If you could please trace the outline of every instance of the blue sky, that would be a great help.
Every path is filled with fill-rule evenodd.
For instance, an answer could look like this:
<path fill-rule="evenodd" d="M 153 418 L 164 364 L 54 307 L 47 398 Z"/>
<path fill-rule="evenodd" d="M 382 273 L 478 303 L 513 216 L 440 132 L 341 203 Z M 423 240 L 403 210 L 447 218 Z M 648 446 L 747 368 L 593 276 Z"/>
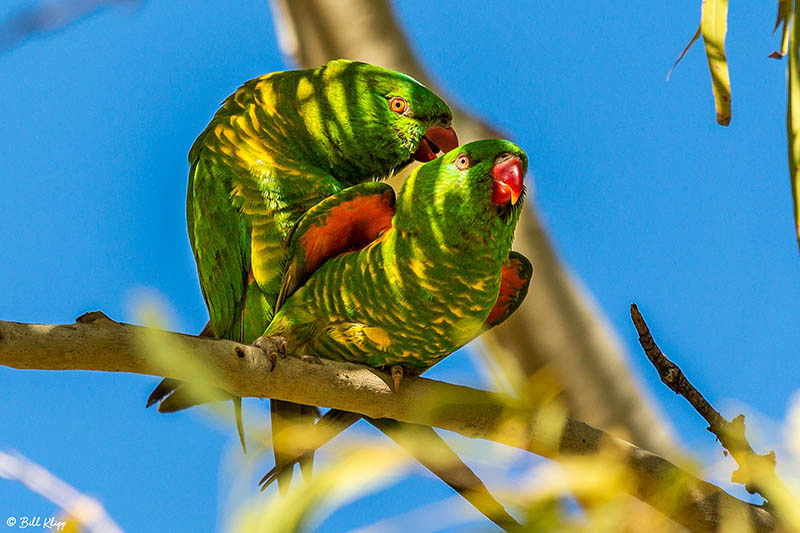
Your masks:
<path fill-rule="evenodd" d="M 800 259 L 793 230 L 785 141 L 785 63 L 766 58 L 780 39 L 770 34 L 775 15 L 772 3 L 733 3 L 729 16 L 728 54 L 733 86 L 733 119 L 729 129 L 716 126 L 707 66 L 700 42 L 690 51 L 667 84 L 665 75 L 699 22 L 699 3 L 587 3 L 567 9 L 560 3 L 493 2 L 492 14 L 482 1 L 430 2 L 411 0 L 398 3 L 396 12 L 423 63 L 434 73 L 450 101 L 467 106 L 503 128 L 528 152 L 537 201 L 560 253 L 605 311 L 631 355 L 632 365 L 678 430 L 682 442 L 708 460 L 721 456 L 700 418 L 661 385 L 640 352 L 628 315 L 629 303 L 637 301 L 661 345 L 716 406 L 742 404 L 773 419 L 781 419 L 797 386 L 800 302 Z M 117 320 L 135 321 L 137 301 L 153 296 L 166 304 L 173 329 L 196 333 L 207 320 L 185 231 L 184 208 L 188 149 L 223 99 L 245 80 L 289 67 L 278 50 L 269 10 L 264 0 L 242 0 L 234 10 L 208 0 L 186 3 L 152 0 L 135 9 L 107 9 L 52 35 L 25 42 L 0 57 L 0 99 L 4 104 L 0 151 L 0 320 L 66 324 L 85 311 L 101 309 Z M 114 374 L 23 372 L 0 367 L 0 446 L 18 450 L 100 501 L 127 531 L 223 529 L 233 480 L 225 473 L 236 446 L 233 432 L 199 414 L 160 416 L 143 406 L 156 378 Z M 451 494 L 448 489 L 418 470 L 410 479 L 333 515 L 320 526 L 321 531 L 343 531 Z M 0 515 L 51 515 L 53 506 L 20 486 L 0 481 Z M 457 353 L 431 372 L 431 377 L 474 385 L 482 383 L 466 353 Z M 0 18 L 31 2 L 14 1 L 0 6 Z M 253 426 L 264 423 L 258 415 L 247 418 Z"/>

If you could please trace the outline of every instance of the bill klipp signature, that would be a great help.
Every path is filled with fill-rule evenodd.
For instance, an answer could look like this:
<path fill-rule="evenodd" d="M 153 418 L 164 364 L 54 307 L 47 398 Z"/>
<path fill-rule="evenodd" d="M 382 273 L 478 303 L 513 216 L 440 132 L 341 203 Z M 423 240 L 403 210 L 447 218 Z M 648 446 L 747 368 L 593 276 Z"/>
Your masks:
<path fill-rule="evenodd" d="M 66 521 L 60 521 L 54 516 L 47 517 L 35 516 L 9 516 L 6 521 L 6 525 L 10 528 L 26 529 L 29 528 L 38 528 L 46 530 L 62 531 L 66 526 Z"/>

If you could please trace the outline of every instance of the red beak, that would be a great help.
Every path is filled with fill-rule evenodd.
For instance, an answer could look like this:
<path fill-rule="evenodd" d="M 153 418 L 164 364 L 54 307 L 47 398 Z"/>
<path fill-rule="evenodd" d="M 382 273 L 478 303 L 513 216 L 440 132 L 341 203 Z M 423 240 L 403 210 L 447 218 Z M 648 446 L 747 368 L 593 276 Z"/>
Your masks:
<path fill-rule="evenodd" d="M 522 190 L 523 173 L 520 159 L 515 156 L 507 156 L 496 161 L 491 171 L 493 179 L 492 202 L 498 205 L 504 205 L 510 202 L 512 206 L 517 202 L 521 194 Z"/>
<path fill-rule="evenodd" d="M 457 135 L 452 127 L 445 128 L 437 127 L 432 127 L 428 129 L 420 140 L 418 148 L 411 156 L 416 160 L 422 162 L 430 161 L 436 158 L 436 154 L 440 151 L 445 153 L 459 146 Z"/>

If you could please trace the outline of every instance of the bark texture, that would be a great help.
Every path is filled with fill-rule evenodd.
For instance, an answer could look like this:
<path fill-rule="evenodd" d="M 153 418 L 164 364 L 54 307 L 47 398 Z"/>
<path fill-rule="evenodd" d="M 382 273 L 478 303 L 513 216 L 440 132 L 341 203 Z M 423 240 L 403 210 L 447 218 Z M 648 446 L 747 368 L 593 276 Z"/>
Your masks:
<path fill-rule="evenodd" d="M 422 378 L 406 377 L 399 392 L 392 392 L 391 375 L 366 366 L 329 361 L 309 362 L 293 357 L 281 358 L 271 372 L 269 358 L 259 348 L 234 342 L 159 331 L 112 321 L 102 313 L 95 312 L 80 316 L 74 324 L 47 325 L 0 322 L 0 364 L 17 369 L 59 370 L 91 370 L 161 375 L 225 389 L 236 396 L 271 398 L 356 412 L 375 418 L 386 418 L 445 429 L 472 438 L 486 439 L 523 449 L 559 461 L 596 454 L 628 467 L 632 480 L 624 487 L 631 495 L 657 509 L 678 523 L 695 532 L 716 532 L 725 516 L 747 516 L 755 532 L 779 531 L 774 517 L 763 508 L 741 501 L 683 470 L 661 457 L 577 420 L 563 419 L 555 420 L 534 406 L 522 405 L 513 397 Z M 169 365 L 172 354 L 154 358 L 149 352 L 156 346 L 187 353 L 192 364 Z"/>

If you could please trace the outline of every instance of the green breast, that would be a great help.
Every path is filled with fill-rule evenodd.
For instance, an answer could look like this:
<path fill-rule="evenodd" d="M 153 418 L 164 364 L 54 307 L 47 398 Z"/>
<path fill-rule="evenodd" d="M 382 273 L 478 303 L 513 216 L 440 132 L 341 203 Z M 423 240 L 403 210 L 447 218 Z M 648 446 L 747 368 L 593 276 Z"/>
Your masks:
<path fill-rule="evenodd" d="M 500 263 L 490 257 L 462 253 L 456 250 L 422 250 L 414 238 L 407 236 L 398 239 L 398 232 L 390 230 L 385 238 L 358 252 L 349 253 L 327 262 L 282 308 L 270 329 L 296 341 L 295 351 L 312 353 L 321 357 L 362 363 L 377 367 L 398 364 L 411 368 L 427 368 L 470 340 L 479 332 L 497 298 L 500 284 Z"/>

